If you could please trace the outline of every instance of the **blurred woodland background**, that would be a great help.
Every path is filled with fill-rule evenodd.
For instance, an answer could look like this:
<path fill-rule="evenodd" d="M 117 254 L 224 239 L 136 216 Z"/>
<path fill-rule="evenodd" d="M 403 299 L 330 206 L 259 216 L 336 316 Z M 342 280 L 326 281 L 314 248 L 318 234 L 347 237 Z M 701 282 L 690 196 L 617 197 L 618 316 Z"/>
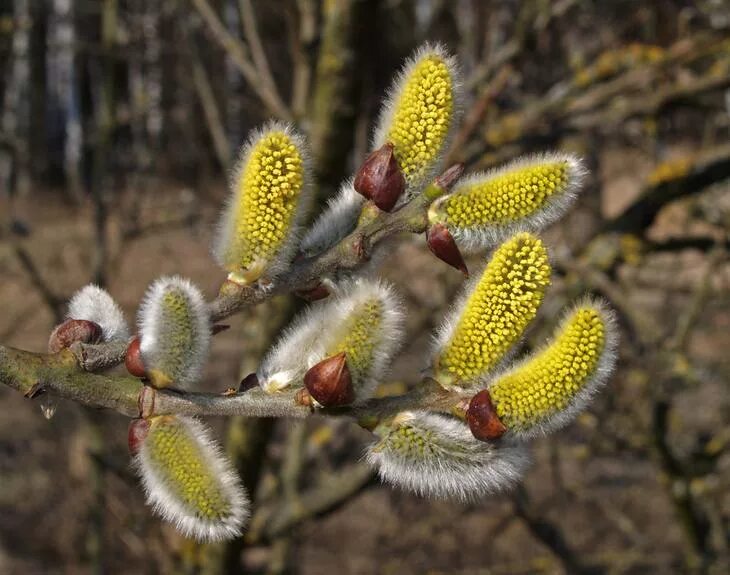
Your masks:
<path fill-rule="evenodd" d="M 225 545 L 197 546 L 151 515 L 129 466 L 125 418 L 62 402 L 49 422 L 34 402 L 3 386 L 0 392 L 0 573 L 399 573 L 517 574 L 522 573 L 729 573 L 730 565 L 730 3 L 726 0 L 484 0 L 3 0 L 0 14 L 0 342 L 41 352 L 71 293 L 91 280 L 106 286 L 132 316 L 148 282 L 162 274 L 188 275 L 212 296 L 224 277 L 207 256 L 212 226 L 225 193 L 226 176 L 248 131 L 271 117 L 290 120 L 308 134 L 314 152 L 321 203 L 366 155 L 373 120 L 386 87 L 405 57 L 424 40 L 443 41 L 461 60 L 468 92 L 466 114 L 449 156 L 472 170 L 489 168 L 524 153 L 558 148 L 582 154 L 593 172 L 575 210 L 545 234 L 558 270 L 533 337 L 549 332 L 564 304 L 589 290 L 606 296 L 620 313 L 623 335 L 619 371 L 593 407 L 569 428 L 534 445 L 534 465 L 521 489 L 472 505 L 426 500 L 381 486 L 359 459 L 368 433 L 345 421 L 213 420 L 256 500 L 255 516 L 245 538 Z M 407 296 L 409 344 L 382 393 L 396 393 L 417 382 L 430 335 L 461 283 L 459 274 L 429 255 L 422 238 L 413 238 L 391 253 L 382 271 Z M 216 338 L 206 376 L 207 389 L 221 391 L 252 370 L 276 333 L 301 303 L 283 297 L 232 319 L 232 329 Z"/>

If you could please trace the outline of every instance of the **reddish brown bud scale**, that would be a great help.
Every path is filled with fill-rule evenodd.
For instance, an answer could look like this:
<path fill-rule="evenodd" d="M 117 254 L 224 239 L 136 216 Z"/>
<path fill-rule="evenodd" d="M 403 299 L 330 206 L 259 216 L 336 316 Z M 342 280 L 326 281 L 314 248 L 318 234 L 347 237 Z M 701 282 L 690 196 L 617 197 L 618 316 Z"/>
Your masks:
<path fill-rule="evenodd" d="M 443 190 L 448 191 L 461 176 L 465 168 L 464 163 L 458 163 L 451 166 L 434 180 L 434 185 Z"/>
<path fill-rule="evenodd" d="M 102 329 L 97 323 L 86 320 L 69 319 L 57 326 L 50 335 L 48 345 L 48 349 L 50 353 L 56 353 L 70 346 L 74 343 L 78 342 L 90 344 L 100 343 L 103 337 L 103 333 Z"/>
<path fill-rule="evenodd" d="M 228 324 L 214 324 L 211 328 L 211 335 L 215 336 L 216 335 L 230 329 L 230 325 Z"/>
<path fill-rule="evenodd" d="M 469 273 L 466 265 L 453 237 L 445 226 L 437 223 L 432 226 L 427 232 L 427 243 L 429 248 L 434 255 L 449 265 L 461 271 L 464 275 L 468 277 Z"/>
<path fill-rule="evenodd" d="M 393 144 L 387 143 L 379 149 L 371 153 L 365 160 L 356 174 L 353 184 L 356 191 L 371 201 L 380 209 L 387 212 L 393 209 L 398 199 L 405 189 L 405 179 L 394 154 Z"/>
<path fill-rule="evenodd" d="M 466 414 L 466 419 L 470 429 L 475 438 L 482 441 L 488 441 L 496 439 L 502 436 L 507 430 L 506 426 L 500 420 L 493 405 L 489 391 L 485 389 L 473 396 L 469 404 Z"/>
<path fill-rule="evenodd" d="M 295 290 L 295 294 L 298 296 L 308 302 L 312 302 L 320 300 L 328 297 L 330 294 L 329 290 L 324 284 L 320 283 L 314 287 L 310 289 Z"/>
<path fill-rule="evenodd" d="M 138 452 L 141 446 L 148 434 L 150 425 L 148 420 L 140 418 L 141 419 L 133 419 L 130 423 L 128 430 L 128 445 L 130 453 L 134 455 Z"/>
<path fill-rule="evenodd" d="M 304 377 L 304 384 L 309 393 L 317 402 L 326 407 L 346 405 L 354 401 L 354 393 L 350 371 L 347 364 L 345 351 L 334 356 L 324 359 L 308 370 Z"/>
<path fill-rule="evenodd" d="M 137 336 L 132 339 L 129 345 L 125 357 L 125 366 L 130 374 L 137 377 L 146 377 L 146 370 L 142 360 L 140 346 L 140 338 Z"/>
<path fill-rule="evenodd" d="M 245 377 L 240 383 L 238 392 L 245 392 L 255 388 L 259 386 L 259 380 L 255 372 Z"/>

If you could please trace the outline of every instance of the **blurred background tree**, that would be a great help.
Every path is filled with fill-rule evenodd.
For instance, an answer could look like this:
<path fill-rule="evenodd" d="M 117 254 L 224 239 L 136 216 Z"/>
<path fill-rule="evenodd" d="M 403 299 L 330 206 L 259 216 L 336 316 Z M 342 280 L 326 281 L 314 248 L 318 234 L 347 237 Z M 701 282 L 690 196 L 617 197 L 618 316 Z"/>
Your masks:
<path fill-rule="evenodd" d="M 225 189 L 225 177 L 248 130 L 271 117 L 294 122 L 313 142 L 319 201 L 324 202 L 365 156 L 382 92 L 404 57 L 425 40 L 441 41 L 460 58 L 466 70 L 467 110 L 450 159 L 484 170 L 520 154 L 558 148 L 584 155 L 593 174 L 576 210 L 547 234 L 558 272 L 546 318 L 586 289 L 602 294 L 618 309 L 625 334 L 619 372 L 595 408 L 567 432 L 537 444 L 534 467 L 523 490 L 474 505 L 432 502 L 378 486 L 368 469 L 351 463 L 364 438 L 342 422 L 234 421 L 227 423 L 227 445 L 259 503 L 250 531 L 233 544 L 201 546 L 186 541 L 148 514 L 127 464 L 123 417 L 104 417 L 76 405 L 62 404 L 50 423 L 12 391 L 0 388 L 0 572 L 370 573 L 374 572 L 607 573 L 681 572 L 726 573 L 730 567 L 730 401 L 727 394 L 730 293 L 730 6 L 726 0 L 585 1 L 293 0 L 12 0 L 0 8 L 0 341 L 39 350 L 71 292 L 91 280 L 107 286 L 131 312 L 150 279 L 169 272 L 185 273 L 213 293 L 221 279 L 207 256 L 210 232 Z M 450 302 L 460 280 L 415 243 L 405 243 L 384 264 L 385 274 L 406 289 L 411 311 L 408 330 L 414 337 L 383 394 L 414 384 L 429 330 Z M 245 313 L 220 340 L 205 379 L 210 390 L 224 389 L 254 369 L 270 341 L 300 303 L 284 297 Z M 530 342 L 546 333 L 539 321 Z"/>

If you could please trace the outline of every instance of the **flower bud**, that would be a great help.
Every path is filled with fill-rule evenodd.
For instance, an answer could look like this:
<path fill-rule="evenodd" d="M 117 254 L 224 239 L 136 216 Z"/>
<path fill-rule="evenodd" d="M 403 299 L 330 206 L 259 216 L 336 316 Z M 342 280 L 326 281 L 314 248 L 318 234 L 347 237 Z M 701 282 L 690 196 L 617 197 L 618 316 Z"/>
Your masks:
<path fill-rule="evenodd" d="M 369 155 L 363 163 L 357 173 L 354 180 L 354 187 L 357 192 L 374 203 L 380 209 L 387 212 L 392 210 L 405 188 L 405 180 L 394 155 L 394 149 L 392 143 L 387 143 Z"/>
<path fill-rule="evenodd" d="M 123 313 L 121 309 L 108 292 L 90 283 L 76 292 L 69 302 L 67 313 L 67 319 L 86 320 L 99 325 L 103 334 L 98 341 L 126 341 L 129 337 L 129 330 Z"/>
<path fill-rule="evenodd" d="M 479 385 L 487 375 L 498 367 L 512 347 L 519 340 L 530 321 L 535 317 L 550 279 L 550 269 L 547 252 L 542 242 L 536 237 L 523 232 L 513 237 L 497 249 L 479 278 L 470 284 L 460 302 L 440 331 L 435 366 L 435 378 L 446 388 L 471 389 Z"/>
<path fill-rule="evenodd" d="M 429 209 L 429 222 L 433 225 L 441 224 L 447 227 L 462 248 L 471 251 L 490 247 L 510 236 L 518 229 L 525 231 L 537 232 L 559 218 L 573 202 L 583 182 L 585 171 L 580 160 L 572 155 L 562 154 L 550 154 L 517 160 L 500 169 L 489 172 L 474 174 L 460 180 L 449 194 L 437 199 Z"/>
<path fill-rule="evenodd" d="M 259 386 L 259 381 L 256 373 L 251 373 L 242 380 L 239 386 L 239 393 L 245 392 L 255 388 Z"/>
<path fill-rule="evenodd" d="M 402 339 L 402 318 L 399 300 L 391 288 L 382 283 L 365 280 L 341 283 L 337 295 L 310 307 L 306 313 L 297 318 L 284 336 L 264 359 L 258 373 L 262 388 L 270 393 L 306 384 L 312 396 L 323 405 L 329 405 L 363 401 L 371 397 L 398 349 Z"/>
<path fill-rule="evenodd" d="M 146 377 L 146 370 L 142 360 L 140 348 L 140 338 L 136 335 L 129 344 L 125 356 L 125 367 L 130 374 L 136 377 Z"/>
<path fill-rule="evenodd" d="M 144 418 L 139 418 L 131 420 L 128 430 L 128 447 L 131 455 L 136 455 L 148 434 L 150 426 L 149 420 Z"/>
<path fill-rule="evenodd" d="M 147 376 L 154 387 L 161 388 L 173 386 L 183 389 L 188 389 L 199 380 L 201 372 L 207 357 L 211 333 L 210 319 L 208 307 L 200 291 L 190 281 L 177 277 L 159 279 L 148 289 L 139 312 L 139 332 L 141 357 Z"/>
<path fill-rule="evenodd" d="M 341 352 L 336 355 L 325 359 L 316 364 L 308 370 L 304 377 L 304 385 L 311 396 L 321 405 L 327 407 L 346 405 L 354 401 L 354 394 L 351 375 L 347 363 L 346 352 Z"/>
<path fill-rule="evenodd" d="M 575 308 L 563 321 L 550 342 L 540 350 L 522 360 L 490 384 L 489 391 L 497 416 L 509 430 L 519 436 L 526 438 L 552 431 L 566 424 L 587 405 L 596 392 L 606 381 L 615 366 L 615 354 L 618 337 L 613 314 L 606 305 L 598 301 L 586 301 Z"/>
<path fill-rule="evenodd" d="M 449 265 L 462 272 L 465 276 L 469 276 L 468 269 L 458 248 L 453 238 L 446 227 L 440 224 L 435 224 L 428 229 L 427 234 L 427 244 L 430 250 L 435 256 Z"/>
<path fill-rule="evenodd" d="M 49 338 L 48 347 L 49 353 L 56 353 L 68 347 L 77 342 L 92 344 L 101 342 L 103 338 L 103 332 L 101 326 L 92 321 L 77 319 L 69 319 L 60 324 L 54 329 Z"/>
<path fill-rule="evenodd" d="M 424 496 L 471 501 L 508 488 L 520 479 L 529 464 L 525 447 L 504 443 L 496 444 L 477 440 L 464 423 L 450 416 L 420 411 L 399 413 L 390 423 L 379 425 L 374 431 L 381 439 L 367 450 L 367 462 L 377 469 L 380 478 L 389 483 Z"/>
<path fill-rule="evenodd" d="M 242 527 L 249 515 L 249 503 L 247 495 L 231 464 L 211 437 L 207 428 L 195 418 L 168 415 L 151 417 L 145 420 L 136 420 L 130 427 L 130 448 L 134 455 L 134 464 L 141 478 L 148 504 L 153 505 L 154 511 L 173 524 L 186 536 L 192 536 L 201 541 L 216 541 L 232 539 L 240 535 Z"/>
<path fill-rule="evenodd" d="M 496 439 L 502 436 L 507 429 L 500 420 L 495 410 L 488 390 L 482 390 L 472 397 L 466 413 L 466 419 L 470 429 L 475 438 L 484 441 L 488 441 Z"/>
<path fill-rule="evenodd" d="M 395 157 L 405 180 L 408 196 L 416 192 L 439 171 L 445 151 L 456 124 L 460 97 L 460 86 L 459 73 L 455 62 L 441 46 L 425 45 L 408 61 L 391 88 L 378 121 L 374 139 L 374 148 L 379 148 L 387 143 L 392 144 Z"/>
<path fill-rule="evenodd" d="M 213 252 L 218 263 L 229 272 L 229 280 L 245 285 L 256 281 L 265 274 L 271 279 L 287 266 L 295 249 L 298 232 L 310 200 L 309 163 L 303 139 L 288 126 L 272 123 L 253 135 L 243 150 L 231 183 L 233 191 L 221 218 Z"/>

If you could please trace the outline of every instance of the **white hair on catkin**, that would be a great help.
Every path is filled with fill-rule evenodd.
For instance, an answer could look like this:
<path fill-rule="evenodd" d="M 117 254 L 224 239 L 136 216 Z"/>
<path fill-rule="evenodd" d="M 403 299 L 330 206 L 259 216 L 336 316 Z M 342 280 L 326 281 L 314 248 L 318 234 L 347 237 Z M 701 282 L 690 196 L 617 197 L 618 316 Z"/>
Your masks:
<path fill-rule="evenodd" d="M 353 189 L 352 179 L 342 184 L 337 194 L 329 200 L 326 208 L 304 235 L 300 244 L 299 248 L 306 256 L 313 256 L 321 253 L 333 246 L 355 229 L 365 199 Z"/>
<path fill-rule="evenodd" d="M 279 391 L 291 386 L 299 387 L 303 386 L 303 377 L 308 369 L 326 357 L 327 350 L 336 344 L 337 328 L 365 303 L 376 300 L 382 304 L 382 320 L 378 328 L 378 341 L 374 349 L 372 361 L 364 381 L 355 391 L 357 403 L 370 397 L 386 372 L 392 359 L 400 348 L 403 336 L 403 325 L 402 302 L 391 286 L 381 281 L 360 278 L 341 283 L 337 287 L 337 291 L 326 300 L 314 303 L 294 320 L 260 365 L 257 375 L 261 387 L 269 393 Z"/>
<path fill-rule="evenodd" d="M 303 385 L 303 377 L 307 370 L 319 361 L 322 356 L 322 338 L 328 322 L 326 301 L 320 301 L 312 304 L 292 321 L 266 355 L 260 364 L 257 373 L 259 384 L 266 392 L 271 393 L 283 390 L 291 386 L 299 387 Z"/>
<path fill-rule="evenodd" d="M 595 310 L 601 318 L 605 326 L 604 346 L 594 373 L 570 401 L 569 405 L 547 419 L 536 424 L 528 430 L 512 430 L 508 432 L 511 436 L 524 440 L 547 435 L 564 427 L 573 421 L 577 415 L 584 411 L 607 382 L 615 369 L 618 355 L 618 347 L 620 338 L 616 315 L 606 300 L 601 298 L 587 296 L 572 305 L 564 314 L 554 333 L 560 333 L 576 311 L 582 308 L 590 308 Z M 552 344 L 552 338 L 541 346 L 508 367 L 505 367 L 491 375 L 487 384 L 487 388 L 501 377 L 520 369 Z"/>
<path fill-rule="evenodd" d="M 373 353 L 372 363 L 365 379 L 355 391 L 356 395 L 355 403 L 360 403 L 370 398 L 379 384 L 386 375 L 392 361 L 402 346 L 404 337 L 404 303 L 392 286 L 384 281 L 364 278 L 344 282 L 339 285 L 339 293 L 331 303 L 331 312 L 326 312 L 332 325 L 339 325 L 351 314 L 369 302 L 378 301 L 382 307 L 382 319 L 377 331 L 377 341 Z M 323 342 L 327 348 L 335 342 L 333 333 Z"/>
<path fill-rule="evenodd" d="M 245 489 L 227 457 L 223 453 L 205 425 L 195 418 L 179 416 L 164 416 L 175 420 L 184 430 L 188 438 L 195 443 L 196 447 L 212 476 L 218 481 L 217 489 L 224 495 L 229 509 L 225 516 L 215 519 L 204 518 L 175 492 L 174 481 L 152 456 L 149 449 L 149 435 L 145 438 L 133 460 L 133 465 L 140 477 L 146 495 L 147 503 L 153 507 L 153 511 L 165 520 L 173 524 L 183 535 L 207 542 L 229 540 L 239 536 L 250 514 L 250 502 Z M 153 424 L 150 428 L 150 434 L 155 433 Z"/>
<path fill-rule="evenodd" d="M 296 251 L 303 221 L 311 207 L 313 197 L 312 174 L 312 159 L 306 139 L 290 124 L 274 120 L 271 120 L 259 128 L 252 131 L 247 141 L 240 149 L 236 163 L 229 177 L 229 185 L 230 191 L 227 197 L 216 228 L 211 252 L 216 262 L 224 268 L 226 261 L 226 248 L 235 232 L 237 211 L 242 191 L 238 184 L 249 161 L 252 150 L 263 137 L 272 132 L 282 132 L 290 138 L 301 156 L 303 169 L 303 184 L 298 198 L 297 205 L 291 228 L 288 232 L 287 238 L 273 259 L 267 262 L 266 275 L 270 280 L 287 268 Z"/>
<path fill-rule="evenodd" d="M 101 327 L 103 335 L 103 340 L 107 342 L 116 341 L 126 342 L 130 336 L 128 325 L 121 309 L 107 291 L 93 284 L 89 284 L 79 290 L 74 294 L 69 302 L 66 317 L 70 319 L 93 321 Z"/>
<path fill-rule="evenodd" d="M 427 42 L 418 48 L 406 61 L 389 88 L 379 114 L 372 140 L 372 149 L 377 150 L 387 142 L 387 134 L 390 129 L 398 100 L 409 77 L 419 62 L 428 56 L 433 55 L 443 60 L 449 72 L 452 83 L 452 96 L 453 100 L 451 122 L 447 135 L 441 147 L 438 158 L 417 182 L 411 183 L 396 205 L 401 205 L 442 170 L 445 153 L 449 148 L 460 118 L 463 101 L 463 83 L 461 70 L 458 61 L 442 44 Z"/>
<path fill-rule="evenodd" d="M 588 173 L 582 160 L 576 155 L 557 152 L 548 152 L 521 157 L 503 166 L 484 172 L 477 172 L 461 178 L 449 194 L 435 201 L 431 210 L 436 210 L 451 198 L 459 194 L 459 190 L 474 184 L 499 177 L 505 174 L 534 164 L 566 162 L 568 166 L 565 189 L 551 196 L 543 207 L 531 214 L 510 223 L 468 227 L 461 227 L 449 224 L 448 229 L 461 249 L 466 253 L 470 253 L 495 246 L 520 231 L 538 232 L 547 227 L 562 217 L 575 201 Z"/>
<path fill-rule="evenodd" d="M 174 373 L 168 373 L 175 386 L 185 390 L 199 381 L 208 354 L 211 332 L 209 308 L 200 290 L 188 280 L 178 276 L 158 278 L 148 289 L 138 312 L 138 329 L 140 337 L 140 349 L 144 363 L 148 370 L 153 370 L 174 356 L 178 356 L 181 362 L 174 366 Z M 179 338 L 179 326 L 175 325 L 175 318 L 167 313 L 163 304 L 163 299 L 167 293 L 172 291 L 180 293 L 185 301 L 186 310 L 192 318 L 189 337 Z"/>
<path fill-rule="evenodd" d="M 509 488 L 519 481 L 529 465 L 529 455 L 524 446 L 507 442 L 489 443 L 477 440 L 464 423 L 450 416 L 420 411 L 402 413 L 397 416 L 391 429 L 384 433 L 380 441 L 369 447 L 366 456 L 368 463 L 375 468 L 383 481 L 423 496 L 437 498 L 451 498 L 463 501 L 472 501 Z M 408 433 L 401 436 L 396 435 L 407 427 Z"/>

